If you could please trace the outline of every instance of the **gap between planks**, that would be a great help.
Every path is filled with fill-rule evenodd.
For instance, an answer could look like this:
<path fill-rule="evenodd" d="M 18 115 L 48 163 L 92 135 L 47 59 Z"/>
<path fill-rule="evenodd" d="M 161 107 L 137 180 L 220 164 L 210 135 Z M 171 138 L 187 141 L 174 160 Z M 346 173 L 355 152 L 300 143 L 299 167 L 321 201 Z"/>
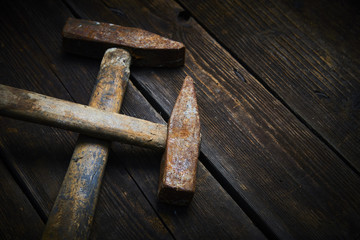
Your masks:
<path fill-rule="evenodd" d="M 276 235 L 266 223 L 246 201 L 233 187 L 231 184 L 211 162 L 205 155 L 202 151 L 200 151 L 199 160 L 221 186 L 245 213 L 249 217 L 256 227 L 258 227 L 261 232 L 269 239 L 279 239 Z M 134 85 L 149 103 L 161 116 L 167 122 L 170 117 L 166 112 L 166 111 L 136 80 L 133 76 L 131 78 Z"/>
<path fill-rule="evenodd" d="M 269 239 L 279 239 L 276 235 L 260 216 L 251 207 L 236 191 L 221 173 L 211 163 L 205 155 L 200 151 L 199 160 L 215 179 L 226 192 L 236 203 L 245 213 L 259 230 Z M 146 100 L 167 123 L 170 117 L 166 112 L 166 111 L 151 95 L 148 91 L 141 86 L 141 85 L 131 73 L 130 76 L 130 80 L 137 90 L 143 95 Z M 136 181 L 130 173 L 126 167 L 124 167 L 135 183 L 139 188 L 142 193 L 153 209 L 154 211 L 171 235 L 175 238 L 172 232 L 158 213 L 144 193 Z M 81 13 L 78 13 L 75 8 L 70 5 L 72 4 L 65 0 L 62 1 L 73 15 L 80 19 L 85 19 L 87 18 L 81 17 Z M 188 21 L 191 16 L 187 11 L 181 11 L 178 17 L 183 21 Z M 111 8 L 103 1 L 101 1 L 105 7 L 107 7 L 113 14 L 118 15 L 121 11 L 115 8 Z M 226 48 L 223 49 L 227 50 Z"/>
<path fill-rule="evenodd" d="M 269 239 L 279 239 L 268 225 L 233 187 L 231 184 L 201 151 L 200 152 L 199 160 L 211 174 L 214 178 L 251 220 L 258 229 Z M 166 111 L 136 79 L 133 75 L 130 75 L 130 79 L 133 84 L 160 116 L 167 122 L 170 116 L 166 112 Z M 221 46 L 251 74 L 258 81 L 277 99 L 290 110 L 290 112 L 296 116 L 292 110 L 286 105 L 282 99 L 265 84 L 267 83 L 262 84 L 262 82 L 255 72 L 254 72 L 240 60 L 228 49 L 200 23 L 195 19 L 197 23 L 207 31 L 209 35 L 219 42 Z M 184 10 L 179 13 L 178 18 L 184 21 L 188 21 L 192 15 L 185 9 L 180 2 L 176 1 Z M 64 4 L 68 7 L 71 13 L 78 18 L 83 19 L 70 4 L 65 0 L 63 0 Z M 109 7 L 103 0 L 102 2 L 113 14 L 117 15 L 120 10 Z M 171 232 L 166 224 L 154 208 L 154 210 L 160 220 L 169 231 L 174 238 L 173 232 Z M 142 190 L 140 190 L 151 206 L 153 208 L 152 204 L 145 195 Z M 135 180 L 131 175 L 126 167 L 124 167 L 139 188 L 140 188 Z M 236 69 L 233 71 L 238 74 Z"/>
<path fill-rule="evenodd" d="M 46 223 L 48 218 L 44 208 L 40 204 L 38 199 L 32 194 L 33 190 L 31 190 L 32 186 L 26 183 L 26 177 L 22 177 L 22 171 L 18 169 L 16 165 L 12 164 L 14 158 L 12 154 L 5 149 L 0 142 L 0 155 L 4 160 L 4 164 L 6 168 L 9 172 L 14 180 L 28 200 L 44 224 Z M 155 214 L 166 229 L 173 239 L 176 239 L 172 232 L 168 227 L 149 201 L 147 197 L 133 177 L 125 166 L 123 166 L 125 170 L 135 184 L 138 189 L 149 204 Z M 68 95 L 73 102 L 77 102 L 74 97 L 64 83 L 50 64 L 47 65 L 50 71 L 61 85 Z M 32 34 L 28 34 L 33 41 L 37 46 L 43 56 L 48 59 L 48 55 L 36 38 Z M 65 1 L 63 1 L 68 8 L 72 15 L 79 18 L 79 15 L 75 14 L 75 13 Z M 111 155 L 117 155 L 111 148 Z"/>
<path fill-rule="evenodd" d="M 313 134 L 331 150 L 338 157 L 344 162 L 347 167 L 360 176 L 360 171 L 348 160 L 324 137 L 308 123 L 305 119 L 286 103 L 284 99 L 282 98 L 249 66 L 245 62 L 245 61 L 237 56 L 231 49 L 226 46 L 226 44 L 214 34 L 200 21 L 194 16 L 190 12 L 182 2 L 178 0 L 173 0 L 178 4 L 185 10 L 180 12 L 178 17 L 181 19 L 185 12 L 187 17 L 185 21 L 189 20 L 190 17 L 194 19 L 210 36 L 218 42 L 221 47 L 227 51 L 235 60 L 239 62 L 239 64 L 243 66 L 243 68 L 247 71 L 275 98 L 288 110 Z M 242 75 L 234 68 L 235 74 L 244 82 Z"/>
<path fill-rule="evenodd" d="M 140 90 L 144 93 L 142 94 L 145 94 L 144 91 L 144 89 L 147 90 L 144 88 L 142 89 Z M 290 115 L 294 115 L 293 111 L 288 111 L 292 114 Z M 226 189 L 228 192 L 228 194 L 230 190 L 231 192 L 231 189 Z M 299 124 L 300 126 L 303 125 L 304 127 L 304 123 Z M 114 10 L 114 8 L 109 8 L 110 10 Z M 317 136 L 314 136 L 316 137 L 314 138 L 319 140 Z M 332 152 L 330 148 L 329 150 L 331 151 L 328 151 L 334 153 L 333 150 Z M 323 143 L 321 140 L 318 142 Z M 296 116 L 294 118 L 298 120 Z M 304 128 L 308 129 L 307 128 L 306 125 Z M 219 169 L 215 169 L 216 172 Z M 284 108 L 288 110 L 286 107 Z M 185 20 L 187 19 L 185 18 L 184 18 Z M 257 81 L 259 81 L 258 78 Z M 146 95 L 150 95 L 148 94 L 146 94 Z M 149 98 L 148 101 L 150 101 Z M 283 105 L 282 102 L 281 105 Z M 185 15 L 187 14 L 182 14 Z M 159 111 L 161 110 L 156 110 Z M 210 167 L 212 166 L 211 164 Z M 214 175 L 213 172 L 212 174 Z M 260 83 L 259 85 L 261 85 Z M 309 132 L 311 132 L 310 130 Z M 334 155 L 336 155 L 335 153 Z M 342 160 L 341 162 L 343 162 Z M 270 94 L 271 96 L 271 93 Z M 156 100 L 155 101 L 156 103 Z M 217 180 L 218 182 L 218 179 Z"/>
<path fill-rule="evenodd" d="M 21 171 L 16 169 L 15 165 L 11 164 L 11 162 L 14 162 L 14 158 L 11 154 L 11 153 L 6 150 L 4 146 L 0 143 L 0 157 L 4 159 L 3 160 L 5 166 L 16 183 L 19 187 L 30 203 L 31 205 L 39 216 L 43 223 L 45 224 L 47 220 L 47 217 L 45 213 L 40 205 L 36 199 L 32 194 L 30 189 L 28 188 L 26 183 L 23 181 L 25 178 L 21 176 Z"/>

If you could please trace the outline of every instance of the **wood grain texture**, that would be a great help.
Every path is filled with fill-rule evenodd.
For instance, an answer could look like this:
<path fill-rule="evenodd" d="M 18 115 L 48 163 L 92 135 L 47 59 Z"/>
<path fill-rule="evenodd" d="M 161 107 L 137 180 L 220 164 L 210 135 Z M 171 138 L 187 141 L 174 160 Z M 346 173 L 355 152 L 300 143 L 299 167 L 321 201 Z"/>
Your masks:
<path fill-rule="evenodd" d="M 103 177 L 109 154 L 110 148 L 110 142 L 94 138 L 79 136 L 78 140 L 67 171 L 60 189 L 47 221 L 42 237 L 42 239 L 88 239 L 89 237 Z M 89 102 L 89 106 L 100 110 L 117 113 L 121 110 L 120 109 L 129 79 L 131 56 L 126 50 L 111 48 L 106 51 L 102 59 L 96 83 Z M 90 114 L 87 118 L 93 118 Z M 53 108 L 58 106 L 56 103 Z M 77 118 L 75 113 L 74 118 Z"/>
<path fill-rule="evenodd" d="M 188 239 L 207 239 L 211 238 L 228 239 L 264 239 L 263 235 L 201 163 L 198 168 L 198 189 L 189 208 L 173 207 L 157 203 L 157 188 L 161 155 L 152 151 L 114 143 L 114 152 L 110 154 L 110 158 L 105 176 L 91 235 L 91 239 L 117 239 L 121 237 L 125 239 L 165 239 L 169 238 Z M 48 59 L 48 69 L 55 73 L 75 100 L 83 104 L 87 102 L 98 70 L 98 62 L 65 54 L 61 50 L 61 30 L 66 19 L 71 15 L 64 5 L 58 2 L 44 1 L 35 1 L 31 3 L 20 1 L 11 1 L 7 9 L 15 19 L 21 19 L 22 28 L 22 35 L 33 37 L 43 53 Z M 21 154 L 24 149 L 31 151 L 32 147 L 24 144 L 17 152 L 17 160 L 14 164 L 20 165 L 19 171 L 41 205 L 46 205 L 45 214 L 47 215 L 61 182 L 61 178 L 65 173 L 68 158 L 71 153 L 75 137 L 70 138 L 70 145 L 65 137 L 60 136 L 66 132 L 45 128 L 48 134 L 40 135 L 35 131 L 42 126 L 31 127 L 26 123 L 15 121 L 7 121 L 18 131 L 23 131 L 17 127 L 24 125 L 25 141 L 31 138 L 44 138 L 44 141 L 35 142 L 36 154 L 41 154 L 44 159 L 32 167 Z M 130 84 L 124 102 L 123 113 L 164 124 L 162 119 L 140 93 Z M 53 131 L 58 131 L 59 136 L 54 137 L 53 141 L 60 139 L 65 142 L 64 146 L 71 145 L 64 150 L 61 150 L 62 144 L 50 145 Z M 46 152 L 44 147 L 60 150 L 56 156 L 62 160 L 55 160 L 51 152 Z M 18 141 L 19 135 L 7 133 L 5 138 L 10 141 Z M 35 85 L 43 84 L 47 87 L 50 81 L 57 81 L 53 76 L 42 83 L 35 81 Z M 40 183 L 45 179 L 57 183 L 53 185 L 47 184 L 45 190 Z M 159 222 L 159 217 L 171 232 L 171 236 Z M 38 174 L 35 169 L 42 163 L 42 175 Z M 154 215 L 151 209 L 147 207 L 149 202 L 158 215 Z M 141 190 L 134 188 L 134 181 Z M 15 67 L 6 65 L 5 69 Z M 113 16 L 107 9 L 102 9 L 109 13 Z M 20 38 L 20 36 L 14 36 L 15 39 Z M 144 202 L 144 195 L 147 201 Z"/>
<path fill-rule="evenodd" d="M 167 125 L 163 124 L 159 124 L 144 120 L 96 108 L 93 106 L 88 106 L 47 96 L 17 88 L 15 88 L 0 84 L 0 115 L 11 117 L 17 119 L 51 126 L 73 131 L 97 138 L 121 142 L 160 150 L 165 148 L 167 136 Z M 108 94 L 107 97 L 112 94 Z"/>
<path fill-rule="evenodd" d="M 353 1 L 312 1 L 308 0 L 286 1 L 196 1 L 180 0 L 192 16 L 241 61 L 250 69 L 258 75 L 260 80 L 267 86 L 284 102 L 312 128 L 319 134 L 359 171 L 360 171 L 360 108 L 360 83 L 359 79 L 360 67 L 360 17 L 359 6 Z"/>
<path fill-rule="evenodd" d="M 236 203 L 208 171 L 200 161 L 198 167 L 196 185 L 196 190 L 191 204 L 187 207 L 178 207 L 159 203 L 157 197 L 159 176 L 160 174 L 159 170 L 161 154 L 149 155 L 148 151 L 135 147 L 121 145 L 114 142 L 113 147 L 115 154 L 121 156 L 125 155 L 122 162 L 139 185 L 149 201 L 173 234 L 176 239 L 242 239 L 264 239 L 264 236 L 258 229 L 254 228 L 254 224 L 244 213 Z M 131 96 L 124 99 L 124 110 L 129 114 L 159 123 L 166 123 L 159 114 L 155 112 L 149 103 L 133 88 L 129 88 L 127 94 Z M 134 106 L 139 112 L 126 109 L 125 106 Z M 135 149 L 130 156 L 126 149 L 130 147 Z M 128 104 L 135 98 L 136 105 Z"/>
<path fill-rule="evenodd" d="M 76 139 L 76 134 L 23 122 L 11 120 L 6 118 L 1 118 L 1 141 L 6 149 L 14 155 L 14 161 L 6 159 L 16 170 L 24 184 L 32 195 L 45 219 L 49 212 L 55 199 L 66 171 Z M 103 184 L 103 193 L 99 200 L 100 213 L 95 215 L 94 228 L 98 231 L 90 237 L 95 240 L 99 236 L 109 239 L 118 239 L 118 236 L 126 236 L 130 239 L 171 239 L 171 236 L 152 209 L 131 177 L 120 163 L 115 170 Z M 51 95 L 52 90 L 56 95 L 71 99 L 57 77 L 50 69 L 51 63 L 48 57 L 42 51 L 29 33 L 30 31 L 21 20 L 24 16 L 16 12 L 21 9 L 15 7 L 15 11 L 9 4 L 6 8 L 6 13 L 2 14 L 6 24 L 1 25 L 1 35 L 7 36 L 7 42 L 3 42 L 7 47 L 5 51 L 1 51 L 1 63 L 5 78 L 1 78 L 1 83 L 17 85 L 16 86 L 24 89 L 28 85 L 35 91 L 43 90 Z M 96 74 L 91 80 L 88 76 L 82 79 L 93 88 Z M 92 66 L 97 74 L 99 62 L 96 61 Z M 107 218 L 106 225 L 98 221 L 102 218 Z M 61 46 L 61 36 L 57 42 L 60 52 Z M 20 20 L 22 28 L 16 28 Z M 136 225 L 128 219 L 136 219 Z M 91 90 L 83 98 L 90 96 Z M 25 51 L 16 51 L 22 47 Z M 117 179 L 116 183 L 108 180 Z M 36 62 L 31 58 L 36 56 Z M 55 11 L 60 14 L 58 7 Z M 14 68 L 18 71 L 10 71 Z M 11 74 L 17 74 L 14 78 Z M 69 12 L 66 17 L 71 16 Z M 7 35 L 10 30 L 12 34 Z M 18 66 L 25 67 L 17 69 Z"/>
<path fill-rule="evenodd" d="M 324 144 L 315 136 L 285 107 L 256 80 L 191 18 L 187 20 L 178 16 L 184 10 L 174 2 L 156 1 L 106 1 L 106 6 L 116 12 L 122 12 L 121 16 L 117 18 L 105 11 L 98 11 L 105 6 L 98 3 L 77 1 L 70 4 L 81 17 L 101 20 L 129 26 L 138 26 L 184 43 L 188 50 L 185 68 L 174 70 L 133 69 L 132 73 L 139 86 L 160 105 L 166 113 L 170 113 L 183 78 L 187 73 L 195 79 L 203 127 L 202 134 L 203 138 L 202 151 L 208 160 L 208 164 L 233 191 L 233 197 L 244 204 L 244 208 L 250 208 L 253 219 L 263 226 L 269 235 L 283 239 L 302 238 L 316 238 L 325 239 L 335 236 L 346 238 L 353 238 L 357 236 L 357 228 L 360 217 L 359 204 L 359 193 L 356 188 L 360 183 L 359 176 L 355 173 Z M 94 8 L 86 8 L 89 3 Z"/>
<path fill-rule="evenodd" d="M 18 185 L 4 164 L 3 159 L 4 156 L 3 151 L 3 146 L 0 145 L 0 192 L 1 190 L 0 199 L 0 239 L 40 239 L 42 229 L 44 224 L 40 217 Z"/>

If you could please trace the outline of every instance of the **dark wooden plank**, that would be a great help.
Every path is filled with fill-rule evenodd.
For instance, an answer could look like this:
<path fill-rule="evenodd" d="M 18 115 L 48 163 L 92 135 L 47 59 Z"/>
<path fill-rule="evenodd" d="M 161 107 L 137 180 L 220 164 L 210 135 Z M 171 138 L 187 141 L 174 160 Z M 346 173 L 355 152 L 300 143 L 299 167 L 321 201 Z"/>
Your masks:
<path fill-rule="evenodd" d="M 75 143 L 76 135 L 68 132 L 61 132 L 56 129 L 51 129 L 47 127 L 32 125 L 19 121 L 13 121 L 4 117 L 0 117 L 1 136 L 1 141 L 4 146 L 10 153 L 14 155 L 14 160 L 18 160 L 18 168 L 24 171 L 17 173 L 21 176 L 31 176 L 33 179 L 31 183 L 24 180 L 27 187 L 31 191 L 38 192 L 34 196 L 39 205 L 39 209 L 44 210 L 40 214 L 44 217 L 52 206 L 52 202 L 48 196 L 47 191 L 56 196 L 58 189 L 61 183 L 68 163 L 63 160 L 71 158 L 71 149 Z M 1 83 L 7 85 L 25 89 L 67 100 L 71 100 L 71 98 L 63 88 L 61 84 L 48 69 L 48 59 L 42 54 L 41 50 L 29 35 L 25 33 L 22 20 L 13 15 L 8 6 L 4 5 L 1 11 L 3 23 L 0 27 L 2 49 L 0 53 L 1 71 Z M 63 169 L 61 174 L 51 174 L 49 166 L 51 166 L 55 169 Z M 33 177 L 33 173 L 43 177 L 45 176 L 48 171 L 47 179 Z M 34 136 L 38 136 L 39 140 L 34 141 Z M 10 159 L 8 164 L 15 164 Z M 50 161 L 45 157 L 49 157 Z"/>
<path fill-rule="evenodd" d="M 261 234 L 253 225 L 236 204 L 201 164 L 199 167 L 199 179 L 204 179 L 204 184 L 199 189 L 200 194 L 197 195 L 193 201 L 198 203 L 189 209 L 166 207 L 162 205 L 157 206 L 156 192 L 159 173 L 159 155 L 153 156 L 146 151 L 138 149 L 130 153 L 129 158 L 125 158 L 127 168 L 145 193 L 155 209 L 159 211 L 163 220 L 168 226 L 176 237 L 191 239 L 196 239 L 201 237 L 236 238 L 240 237 L 251 238 L 262 238 Z M 160 118 L 140 94 L 130 87 L 128 93 L 132 95 L 125 97 L 123 109 L 125 114 L 163 123 Z M 88 67 L 86 72 L 80 72 L 65 62 L 57 62 L 58 75 L 62 78 L 64 83 L 75 98 L 81 95 L 76 92 L 78 88 L 76 83 L 73 79 L 79 79 L 78 83 L 88 86 L 90 82 L 82 80 L 96 75 L 97 69 Z M 48 16 L 48 12 L 50 8 L 57 12 L 58 7 L 50 7 L 45 11 L 28 12 L 32 17 L 44 15 L 44 21 Z M 43 39 L 44 42 L 50 41 L 59 43 L 59 49 L 61 46 L 61 42 L 51 34 L 48 39 Z M 50 31 L 54 28 L 52 24 L 45 28 L 38 28 L 39 31 Z M 44 51 L 53 54 L 51 49 L 44 47 Z M 148 172 L 139 172 L 138 168 L 143 170 L 145 165 Z M 117 147 L 116 152 L 120 151 L 124 154 L 127 153 Z M 54 55 L 53 63 L 57 61 L 58 56 Z M 137 161 L 132 160 L 136 151 Z M 179 219 L 178 214 L 187 214 Z M 67 72 L 68 68 L 73 68 L 73 72 Z M 61 29 L 62 25 L 57 25 L 58 29 Z M 222 211 L 218 211 L 220 206 Z M 212 201 L 216 199 L 219 201 Z M 95 9 L 96 7 L 90 6 Z"/>
<path fill-rule="evenodd" d="M 232 191 L 234 198 L 238 200 L 260 226 L 272 236 L 284 239 L 301 238 L 313 238 L 326 239 L 335 237 L 344 238 L 357 238 L 360 219 L 360 197 L 358 189 L 360 177 L 355 173 L 324 144 L 315 136 L 285 107 L 256 80 L 192 19 L 183 19 L 183 8 L 171 1 L 133 1 L 106 1 L 107 7 L 120 16 L 115 17 L 105 10 L 100 10 L 106 6 L 92 1 L 74 1 L 71 5 L 81 17 L 139 27 L 185 43 L 188 49 L 185 68 L 178 69 L 133 69 L 132 73 L 138 85 L 161 106 L 164 112 L 169 114 L 186 73 L 190 75 L 196 80 L 202 123 L 202 151 L 205 157 L 204 161 Z"/>
<path fill-rule="evenodd" d="M 157 195 L 160 161 L 162 153 L 154 153 L 135 147 L 122 145 L 118 143 L 114 143 L 113 148 L 116 155 L 123 156 L 123 163 L 142 190 L 149 201 L 173 234 L 176 239 L 238 239 L 242 238 L 249 239 L 263 239 L 264 237 L 235 202 L 206 169 L 202 163 L 199 162 L 197 176 L 196 191 L 193 200 L 189 207 L 177 207 L 158 203 Z M 126 114 L 161 123 L 165 123 L 158 113 L 156 113 L 140 94 L 131 88 L 127 94 L 136 95 L 132 98 L 124 98 L 124 105 L 136 109 L 131 111 L 127 109 Z M 132 148 L 131 156 L 126 148 Z M 136 98 L 136 103 L 127 103 L 127 101 L 134 101 Z"/>
<path fill-rule="evenodd" d="M 309 0 L 289 1 L 282 0 L 278 1 L 199 1 L 179 0 L 189 12 L 242 62 L 258 75 L 262 82 L 268 87 L 297 114 L 355 167 L 360 172 L 360 109 L 360 81 L 358 77 L 360 73 L 360 15 L 359 6 L 353 1 L 313 1 Z"/>
<path fill-rule="evenodd" d="M 6 160 L 17 172 L 22 181 L 34 198 L 41 214 L 46 218 L 56 197 L 67 168 L 74 146 L 77 134 L 5 118 L 0 118 L 1 144 L 15 157 Z M 121 164 L 120 164 L 115 170 L 107 172 L 98 205 L 101 210 L 96 212 L 94 227 L 96 231 L 92 233 L 92 239 L 116 239 L 120 236 L 130 239 L 173 239 L 170 234 L 147 201 L 134 181 Z M 2 14 L 4 21 L 0 28 L 1 35 L 6 37 L 3 43 L 6 48 L 1 53 L 0 57 L 4 71 L 4 78 L 0 79 L 2 83 L 24 88 L 29 85 L 32 90 L 39 92 L 43 89 L 50 95 L 53 91 L 55 96 L 71 99 L 59 80 L 50 69 L 51 62 L 38 46 L 29 32 L 31 29 L 26 28 L 24 22 L 24 14 L 17 12 L 18 8 L 13 9 L 13 5 L 7 5 L 6 13 Z M 110 161 L 119 160 L 112 157 Z M 16 51 L 20 48 L 25 51 Z M 117 179 L 112 182 L 108 179 Z M 36 62 L 32 59 L 36 56 Z M 33 17 L 32 22 L 37 19 Z"/>
<path fill-rule="evenodd" d="M 127 206 L 133 208 L 130 212 L 140 213 L 149 221 L 155 221 L 154 231 L 160 227 L 155 225 L 158 220 L 152 214 L 142 210 L 137 201 L 132 203 L 131 197 L 139 193 L 134 189 L 124 183 L 124 177 L 118 177 L 126 174 L 121 169 L 123 164 L 152 206 L 175 238 L 190 239 L 212 238 L 227 239 L 245 238 L 250 239 L 263 239 L 264 237 L 251 221 L 211 175 L 201 163 L 199 167 L 198 182 L 198 188 L 193 201 L 189 208 L 173 207 L 157 203 L 156 194 L 158 181 L 161 153 L 155 153 L 151 151 L 124 145 L 115 144 L 113 153 L 106 171 L 102 193 L 111 192 L 113 198 L 105 202 L 101 193 L 97 213 L 92 237 L 97 238 L 105 238 L 106 228 L 111 234 L 107 238 L 114 239 L 122 236 L 129 239 L 138 238 L 155 238 L 160 236 L 152 235 L 146 237 L 139 231 L 138 235 L 125 234 L 118 231 L 118 234 L 114 234 L 114 226 L 123 224 L 122 221 L 129 220 L 126 226 L 137 227 L 142 221 L 127 216 L 128 212 Z M 49 58 L 50 66 L 76 101 L 86 103 L 87 99 L 90 94 L 98 69 L 99 61 L 88 60 L 80 57 L 72 57 L 61 52 L 61 39 L 60 35 L 62 27 L 69 13 L 60 2 L 33 2 L 29 3 L 18 1 L 11 1 L 17 7 L 11 8 L 15 16 L 21 18 L 26 29 L 31 30 L 31 34 L 42 50 Z M 130 84 L 124 100 L 123 113 L 133 116 L 159 122 L 163 121 L 141 94 Z M 119 191 L 126 195 L 129 203 L 122 202 L 118 195 Z M 101 213 L 111 211 L 119 215 L 117 220 L 113 217 Z M 33 181 L 29 173 L 24 177 L 29 181 Z M 107 184 L 112 185 L 113 189 L 108 190 Z M 34 19 L 31 23 L 26 19 Z M 119 216 L 125 216 L 123 220 Z"/>
<path fill-rule="evenodd" d="M 0 199 L 0 239 L 40 239 L 42 229 L 44 225 L 40 217 L 27 198 L 15 181 L 4 164 L 3 160 L 4 152 L 3 146 L 0 145 L 0 192 L 1 190 Z"/>

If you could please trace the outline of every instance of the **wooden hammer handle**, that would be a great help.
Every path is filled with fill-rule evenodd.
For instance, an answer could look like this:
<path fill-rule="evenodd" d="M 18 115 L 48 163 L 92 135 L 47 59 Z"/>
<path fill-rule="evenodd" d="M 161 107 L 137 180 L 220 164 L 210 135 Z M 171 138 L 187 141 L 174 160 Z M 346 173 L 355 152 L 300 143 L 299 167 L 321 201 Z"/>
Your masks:
<path fill-rule="evenodd" d="M 100 140 L 87 137 L 80 135 L 63 182 L 47 222 L 43 235 L 43 239 L 87 239 L 89 235 L 102 180 L 109 152 L 109 142 L 104 140 Z M 97 84 L 92 94 L 89 105 L 95 108 L 101 109 L 105 111 L 118 112 L 120 108 L 128 81 L 129 77 L 129 68 L 131 57 L 127 51 L 115 48 L 107 50 L 103 58 L 97 80 Z"/>
<path fill-rule="evenodd" d="M 157 149 L 164 149 L 166 145 L 167 131 L 167 126 L 140 119 L 87 106 L 55 98 L 24 90 L 3 85 L 0 84 L 0 115 L 47 125 L 77 132 L 91 136 L 108 140 L 117 141 Z"/>

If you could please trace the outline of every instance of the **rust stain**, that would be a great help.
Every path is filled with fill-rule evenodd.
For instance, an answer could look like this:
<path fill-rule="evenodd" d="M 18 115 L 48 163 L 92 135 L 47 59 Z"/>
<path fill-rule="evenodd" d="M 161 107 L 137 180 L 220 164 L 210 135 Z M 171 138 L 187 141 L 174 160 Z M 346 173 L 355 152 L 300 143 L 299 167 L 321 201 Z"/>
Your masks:
<path fill-rule="evenodd" d="M 109 152 L 109 142 L 80 135 L 64 180 L 51 212 L 43 235 L 43 239 L 87 239 L 89 235 L 102 180 Z M 111 112 L 118 112 L 120 108 L 128 81 L 129 75 L 129 69 L 131 57 L 127 51 L 119 49 L 109 49 L 104 56 L 101 65 L 97 84 L 94 89 L 89 105 L 96 108 Z"/>
<path fill-rule="evenodd" d="M 182 66 L 184 63 L 185 51 L 185 47 L 183 44 L 158 35 L 141 29 L 121 26 L 109 23 L 105 23 L 93 21 L 69 18 L 66 23 L 63 29 L 63 45 L 65 50 L 78 54 L 94 57 L 100 57 L 108 47 L 117 47 L 125 49 L 130 52 L 133 59 L 133 63 L 138 66 L 171 67 Z"/>
<path fill-rule="evenodd" d="M 168 135 L 166 149 L 161 163 L 158 196 L 160 201 L 167 203 L 178 205 L 188 205 L 192 199 L 195 191 L 195 185 L 197 165 L 200 145 L 200 122 L 198 109 L 193 81 L 191 77 L 186 77 L 183 85 L 172 112 L 168 125 Z"/>
<path fill-rule="evenodd" d="M 123 75 L 118 73 L 114 75 L 117 78 L 124 78 L 122 83 L 112 81 L 107 77 L 101 77 L 100 73 L 98 81 L 102 87 L 95 88 L 91 103 L 92 107 L 82 105 L 58 99 L 27 91 L 6 86 L 0 84 L 0 115 L 61 128 L 77 132 L 98 138 L 123 142 L 156 149 L 164 149 L 166 144 L 167 132 L 167 126 L 108 111 L 108 109 L 113 109 L 116 113 L 123 99 L 128 77 L 127 69 L 119 68 L 118 70 L 124 72 Z M 116 70 L 108 69 L 106 72 L 110 73 Z M 107 93 L 100 93 L 106 89 Z"/>
<path fill-rule="evenodd" d="M 0 111 L 4 111 L 4 112 L 9 109 L 16 109 L 23 110 L 36 109 L 37 107 L 36 100 L 31 97 L 31 92 L 11 87 L 10 86 L 0 85 L 0 95 L 1 99 L 0 106 Z"/>
<path fill-rule="evenodd" d="M 90 101 L 89 106 L 99 108 L 97 109 L 106 110 L 110 109 L 114 112 L 119 112 L 120 110 L 121 103 L 123 99 L 130 74 L 129 66 L 130 66 L 131 57 L 127 51 L 114 48 L 108 49 L 102 60 L 101 64 L 101 68 L 97 76 L 98 82 L 99 87 L 95 88 Z M 118 81 L 117 79 L 122 79 L 122 81 Z"/>

